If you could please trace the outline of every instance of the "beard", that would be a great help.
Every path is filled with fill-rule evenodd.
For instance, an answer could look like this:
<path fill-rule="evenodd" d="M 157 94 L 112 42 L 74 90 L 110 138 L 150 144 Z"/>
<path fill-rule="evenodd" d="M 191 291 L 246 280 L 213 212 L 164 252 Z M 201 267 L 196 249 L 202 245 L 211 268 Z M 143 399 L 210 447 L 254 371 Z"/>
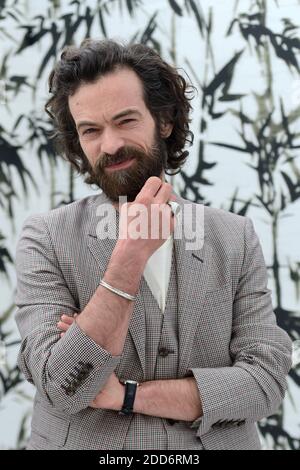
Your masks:
<path fill-rule="evenodd" d="M 94 166 L 89 166 L 89 176 L 86 181 L 91 184 L 95 184 L 102 189 L 109 199 L 114 202 L 118 202 L 120 196 L 126 196 L 128 202 L 133 202 L 149 177 L 154 176 L 160 177 L 166 165 L 167 159 L 167 150 L 165 142 L 156 131 L 153 144 L 148 152 L 145 152 L 132 146 L 125 146 L 121 148 L 113 155 L 103 153 Z M 105 171 L 108 166 L 128 160 L 130 158 L 135 158 L 130 166 L 124 169 L 117 169 L 113 171 Z"/>

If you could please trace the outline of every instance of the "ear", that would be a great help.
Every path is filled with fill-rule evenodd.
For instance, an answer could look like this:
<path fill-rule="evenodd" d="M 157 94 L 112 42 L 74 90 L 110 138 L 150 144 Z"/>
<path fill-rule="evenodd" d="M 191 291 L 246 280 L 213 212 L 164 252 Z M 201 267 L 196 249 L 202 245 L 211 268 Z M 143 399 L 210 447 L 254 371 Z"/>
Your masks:
<path fill-rule="evenodd" d="M 160 133 L 162 138 L 167 138 L 171 135 L 173 128 L 173 124 L 169 122 L 162 122 L 160 128 Z"/>

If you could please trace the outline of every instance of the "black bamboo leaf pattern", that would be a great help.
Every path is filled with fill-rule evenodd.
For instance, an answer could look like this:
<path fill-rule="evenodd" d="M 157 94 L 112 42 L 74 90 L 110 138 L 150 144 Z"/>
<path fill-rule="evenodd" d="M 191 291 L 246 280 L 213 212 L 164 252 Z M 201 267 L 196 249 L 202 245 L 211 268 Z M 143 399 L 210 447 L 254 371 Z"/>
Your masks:
<path fill-rule="evenodd" d="M 170 6 L 177 15 L 182 16 L 183 14 L 182 9 L 178 3 L 177 4 L 176 0 L 169 0 L 169 2 Z"/>
<path fill-rule="evenodd" d="M 215 76 L 208 85 L 204 87 L 203 92 L 203 96 L 205 100 L 209 103 L 208 110 L 212 118 L 217 118 L 221 117 L 224 113 L 215 113 L 214 108 L 216 98 L 217 91 L 221 93 L 217 100 L 224 101 L 232 101 L 240 98 L 244 95 L 234 94 L 230 94 L 228 93 L 232 80 L 234 72 L 235 67 L 243 52 L 243 49 L 237 53 L 234 56 Z"/>
<path fill-rule="evenodd" d="M 250 205 L 252 205 L 252 199 L 250 199 L 246 201 L 242 200 L 237 197 L 239 189 L 237 187 L 231 199 L 231 203 L 228 209 L 229 209 L 230 212 L 237 213 L 238 215 L 245 216 L 247 212 Z"/>
<path fill-rule="evenodd" d="M 295 286 L 295 291 L 297 300 L 299 300 L 300 298 L 300 262 L 297 262 L 295 263 L 296 267 L 294 267 L 290 265 L 289 267 L 290 279 L 294 282 Z"/>
<path fill-rule="evenodd" d="M 283 29 L 281 33 L 274 33 L 270 28 L 266 27 L 265 20 L 265 16 L 266 8 L 254 14 L 241 13 L 238 17 L 233 19 L 228 30 L 228 35 L 231 33 L 235 25 L 238 25 L 240 31 L 245 40 L 250 42 L 251 37 L 253 37 L 258 48 L 258 53 L 260 52 L 259 49 L 264 47 L 264 40 L 268 38 L 278 58 L 282 60 L 289 67 L 294 68 L 299 72 L 299 67 L 297 57 L 298 52 L 300 48 L 300 40 L 295 35 L 299 27 L 294 25 L 289 19 L 284 18 L 282 19 Z"/>
<path fill-rule="evenodd" d="M 12 200 L 17 199 L 18 195 L 15 189 L 15 180 L 13 177 L 13 170 L 17 173 L 23 189 L 25 196 L 28 194 L 28 185 L 30 184 L 36 188 L 36 184 L 32 175 L 29 170 L 25 166 L 19 152 L 22 146 L 18 145 L 13 145 L 11 142 L 13 134 L 8 134 L 0 125 L 0 205 L 12 220 L 13 214 Z"/>
<path fill-rule="evenodd" d="M 13 264 L 13 260 L 7 248 L 6 248 L 4 244 L 5 238 L 1 232 L 0 233 L 0 275 L 4 275 L 3 274 L 8 277 L 7 266 L 9 263 Z M 1 321 L 3 317 L 0 317 L 0 323 L 1 325 Z M 9 312 L 8 316 L 11 313 Z"/>
<path fill-rule="evenodd" d="M 197 25 L 202 36 L 203 36 L 205 27 L 206 27 L 207 32 L 208 36 L 210 34 L 211 24 L 211 16 L 207 27 L 205 22 L 204 15 L 201 8 L 200 3 L 197 4 L 194 0 L 186 0 L 186 7 L 188 11 L 191 10 L 195 17 L 197 24 Z"/>

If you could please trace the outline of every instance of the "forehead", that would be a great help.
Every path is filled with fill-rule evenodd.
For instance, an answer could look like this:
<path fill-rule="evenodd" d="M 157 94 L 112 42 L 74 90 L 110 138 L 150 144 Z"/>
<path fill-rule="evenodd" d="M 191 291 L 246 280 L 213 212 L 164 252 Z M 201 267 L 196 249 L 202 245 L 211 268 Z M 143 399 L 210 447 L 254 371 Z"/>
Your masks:
<path fill-rule="evenodd" d="M 100 78 L 95 82 L 81 85 L 72 96 L 69 97 L 69 104 L 70 110 L 75 120 L 82 117 L 88 113 L 90 117 L 102 114 L 107 119 L 112 115 L 122 111 L 122 109 L 134 107 L 139 109 L 142 113 L 146 111 L 146 106 L 143 97 L 143 86 L 141 81 L 134 71 L 126 68 L 114 71 Z"/>

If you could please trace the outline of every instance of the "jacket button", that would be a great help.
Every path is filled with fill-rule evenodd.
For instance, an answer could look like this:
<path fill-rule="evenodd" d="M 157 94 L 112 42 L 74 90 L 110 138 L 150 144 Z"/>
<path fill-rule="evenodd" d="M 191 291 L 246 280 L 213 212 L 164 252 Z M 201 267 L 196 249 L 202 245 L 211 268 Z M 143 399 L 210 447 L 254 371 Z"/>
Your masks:
<path fill-rule="evenodd" d="M 254 363 L 254 359 L 253 356 L 248 355 L 250 356 L 245 356 L 244 361 L 249 364 L 253 364 Z"/>
<path fill-rule="evenodd" d="M 163 347 L 159 349 L 159 354 L 161 357 L 165 357 L 169 355 L 167 354 L 169 354 L 167 349 Z"/>
<path fill-rule="evenodd" d="M 237 426 L 241 426 L 241 425 L 245 424 L 245 420 L 240 420 L 237 424 Z"/>

